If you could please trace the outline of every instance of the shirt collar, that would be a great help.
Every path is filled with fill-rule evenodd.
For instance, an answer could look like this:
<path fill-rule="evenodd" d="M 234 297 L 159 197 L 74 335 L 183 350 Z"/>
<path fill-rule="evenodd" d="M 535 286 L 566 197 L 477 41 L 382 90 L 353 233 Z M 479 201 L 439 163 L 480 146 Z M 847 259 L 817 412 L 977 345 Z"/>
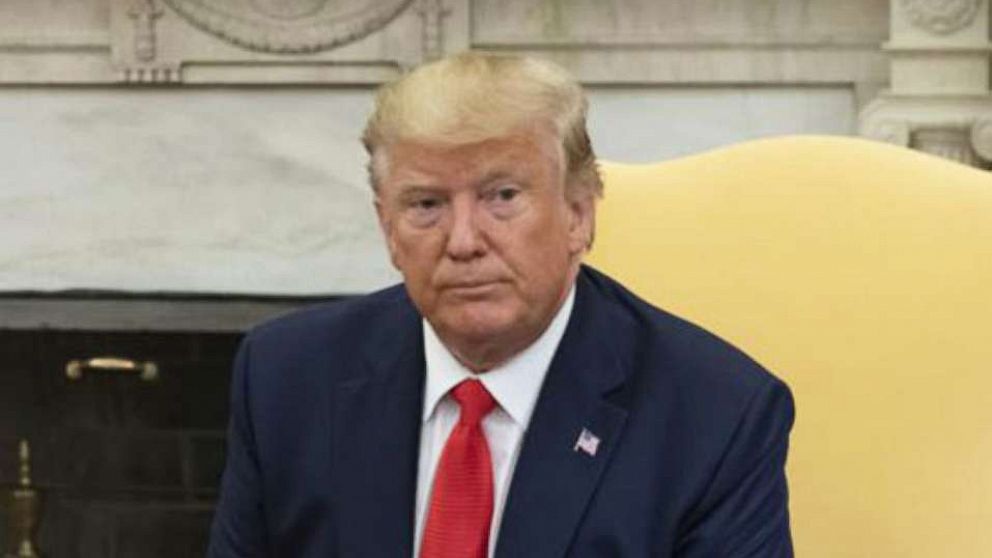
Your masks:
<path fill-rule="evenodd" d="M 425 423 L 430 419 L 440 401 L 454 386 L 466 379 L 479 379 L 501 407 L 519 425 L 525 428 L 528 424 L 547 371 L 563 335 L 574 304 L 575 288 L 573 284 L 565 301 L 541 336 L 524 350 L 506 362 L 482 374 L 474 374 L 459 362 L 443 344 L 427 320 L 423 319 L 424 345 L 427 375 L 422 419 Z"/>

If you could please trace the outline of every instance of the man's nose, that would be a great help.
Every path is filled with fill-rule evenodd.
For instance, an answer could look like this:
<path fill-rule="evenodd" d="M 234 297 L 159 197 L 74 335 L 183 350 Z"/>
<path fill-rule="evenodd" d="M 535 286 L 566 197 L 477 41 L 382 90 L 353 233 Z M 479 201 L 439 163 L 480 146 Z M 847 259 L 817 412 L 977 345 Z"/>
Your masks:
<path fill-rule="evenodd" d="M 477 213 L 478 208 L 475 200 L 463 198 L 452 201 L 452 207 L 451 224 L 448 236 L 446 249 L 449 257 L 455 260 L 467 260 L 483 255 L 486 249 L 485 240 L 479 226 L 479 221 Z"/>

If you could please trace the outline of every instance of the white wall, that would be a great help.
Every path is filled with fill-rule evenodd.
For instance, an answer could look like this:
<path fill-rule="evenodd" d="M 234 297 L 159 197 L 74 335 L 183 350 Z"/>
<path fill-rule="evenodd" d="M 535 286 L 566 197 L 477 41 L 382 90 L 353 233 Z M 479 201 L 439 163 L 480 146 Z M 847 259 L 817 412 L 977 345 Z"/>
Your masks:
<path fill-rule="evenodd" d="M 678 87 L 674 88 L 595 88 L 590 93 L 590 129 L 599 158 L 621 162 L 653 162 L 700 152 L 750 139 L 785 134 L 819 134 L 852 135 L 856 126 L 856 111 L 853 92 L 846 87 L 721 87 Z"/>
<path fill-rule="evenodd" d="M 141 90 L 0 90 L 0 289 L 108 288 L 112 289 L 294 293 L 363 291 L 392 277 L 372 218 L 371 199 L 365 182 L 364 153 L 357 139 L 372 101 L 368 90 Z"/>

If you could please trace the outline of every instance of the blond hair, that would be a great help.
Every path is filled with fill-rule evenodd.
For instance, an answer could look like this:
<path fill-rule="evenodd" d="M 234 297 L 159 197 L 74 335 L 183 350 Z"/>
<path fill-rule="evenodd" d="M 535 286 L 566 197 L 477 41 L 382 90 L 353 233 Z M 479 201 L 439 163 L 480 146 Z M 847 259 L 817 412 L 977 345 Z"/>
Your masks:
<path fill-rule="evenodd" d="M 473 143 L 509 135 L 523 128 L 542 124 L 551 126 L 561 143 L 561 155 L 570 194 L 590 194 L 601 197 L 603 188 L 586 127 L 587 102 L 581 86 L 561 67 L 546 61 L 524 56 L 475 52 L 469 51 L 421 66 L 401 78 L 382 87 L 376 97 L 374 109 L 361 139 L 370 156 L 369 172 L 373 188 L 377 187 L 383 164 L 382 148 L 401 140 L 459 144 Z"/>

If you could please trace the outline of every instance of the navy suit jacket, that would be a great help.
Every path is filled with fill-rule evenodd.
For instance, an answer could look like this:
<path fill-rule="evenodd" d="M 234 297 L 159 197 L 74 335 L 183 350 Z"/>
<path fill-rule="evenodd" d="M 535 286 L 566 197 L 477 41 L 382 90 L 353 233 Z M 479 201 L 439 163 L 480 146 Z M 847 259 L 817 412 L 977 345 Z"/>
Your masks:
<path fill-rule="evenodd" d="M 574 309 L 544 383 L 513 474 L 496 547 L 498 558 L 615 557 L 792 557 L 784 466 L 794 407 L 788 388 L 742 353 L 704 330 L 652 307 L 603 274 L 584 266 L 578 277 Z M 233 377 L 227 463 L 211 535 L 210 557 L 411 557 L 414 537 L 414 508 L 425 367 L 421 318 L 400 285 L 365 297 L 308 309 L 258 327 L 246 337 L 237 357 Z M 601 439 L 594 456 L 574 446 L 583 428 Z"/>

